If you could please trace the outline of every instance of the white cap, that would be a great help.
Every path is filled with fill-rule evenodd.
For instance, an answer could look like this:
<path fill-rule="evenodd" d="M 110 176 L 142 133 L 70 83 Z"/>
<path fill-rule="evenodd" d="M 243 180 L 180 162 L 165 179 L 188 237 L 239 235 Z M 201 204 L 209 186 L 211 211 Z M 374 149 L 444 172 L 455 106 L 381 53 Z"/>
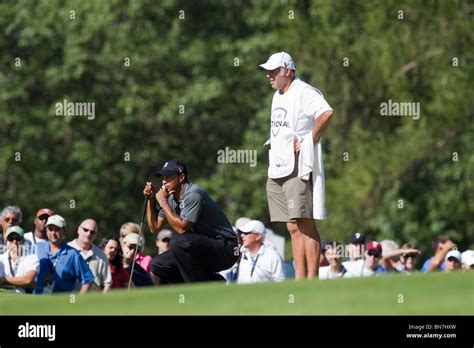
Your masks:
<path fill-rule="evenodd" d="M 389 252 L 393 251 L 398 250 L 400 249 L 398 245 L 395 241 L 391 240 L 383 240 L 382 242 L 381 240 L 382 250 L 383 250 L 382 254 L 385 255 Z"/>
<path fill-rule="evenodd" d="M 156 239 L 161 241 L 166 238 L 171 239 L 172 235 L 173 237 L 173 233 L 172 231 L 167 229 L 162 229 L 158 234 Z"/>
<path fill-rule="evenodd" d="M 123 242 L 128 245 L 137 245 L 137 243 L 140 248 L 143 248 L 144 244 L 144 240 L 143 235 L 141 239 L 140 237 L 140 243 L 139 240 L 139 235 L 135 233 L 129 233 L 124 237 Z"/>
<path fill-rule="evenodd" d="M 66 228 L 66 223 L 65 219 L 61 216 L 56 214 L 49 217 L 46 223 L 46 226 L 51 225 L 57 226 L 58 227 L 62 229 Z"/>
<path fill-rule="evenodd" d="M 239 230 L 245 233 L 249 233 L 251 232 L 260 234 L 265 235 L 266 229 L 264 225 L 261 221 L 257 220 L 252 220 L 248 222 L 243 226 L 239 229 Z"/>
<path fill-rule="evenodd" d="M 470 267 L 471 266 L 474 264 L 474 250 L 465 250 L 461 255 L 462 263 L 465 264 Z"/>
<path fill-rule="evenodd" d="M 240 217 L 236 220 L 235 225 L 236 229 L 239 230 L 239 229 L 250 221 L 251 221 L 251 219 L 247 217 Z"/>
<path fill-rule="evenodd" d="M 273 70 L 279 67 L 288 68 L 292 70 L 296 70 L 296 66 L 291 56 L 287 53 L 283 52 L 279 52 L 274 54 L 269 57 L 267 61 L 263 64 L 259 65 L 260 69 L 265 70 Z"/>
<path fill-rule="evenodd" d="M 452 257 L 456 258 L 460 263 L 461 261 L 461 254 L 459 250 L 455 249 L 451 249 L 446 255 L 445 259 L 447 260 L 451 257 Z"/>

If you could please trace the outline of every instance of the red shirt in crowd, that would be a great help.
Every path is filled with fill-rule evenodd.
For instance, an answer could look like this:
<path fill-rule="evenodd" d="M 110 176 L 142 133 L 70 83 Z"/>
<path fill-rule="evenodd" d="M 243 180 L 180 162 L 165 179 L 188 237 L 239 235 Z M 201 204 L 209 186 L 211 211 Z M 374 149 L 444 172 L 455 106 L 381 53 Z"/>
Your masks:
<path fill-rule="evenodd" d="M 123 268 L 117 269 L 114 265 L 110 265 L 111 272 L 112 276 L 112 288 L 119 288 L 126 287 L 128 286 L 129 278 L 129 273 Z"/>

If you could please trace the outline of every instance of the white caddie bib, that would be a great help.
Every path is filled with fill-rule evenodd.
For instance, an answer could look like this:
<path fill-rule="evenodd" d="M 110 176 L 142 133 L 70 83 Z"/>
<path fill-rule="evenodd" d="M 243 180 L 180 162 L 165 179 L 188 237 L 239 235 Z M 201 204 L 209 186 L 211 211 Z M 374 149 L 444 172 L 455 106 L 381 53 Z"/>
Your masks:
<path fill-rule="evenodd" d="M 272 102 L 270 141 L 268 177 L 273 179 L 285 177 L 291 174 L 294 170 L 295 162 L 294 141 L 296 134 L 296 126 L 298 119 L 298 115 L 300 108 L 300 100 L 301 92 L 306 84 L 296 78 L 292 83 L 289 90 L 285 93 L 281 94 L 277 91 L 274 96 Z"/>

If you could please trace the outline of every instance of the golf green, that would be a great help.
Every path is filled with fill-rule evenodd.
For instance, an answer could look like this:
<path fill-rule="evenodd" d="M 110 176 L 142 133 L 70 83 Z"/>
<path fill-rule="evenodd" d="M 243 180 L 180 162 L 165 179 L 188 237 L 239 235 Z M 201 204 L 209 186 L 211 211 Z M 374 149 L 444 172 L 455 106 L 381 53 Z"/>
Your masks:
<path fill-rule="evenodd" d="M 91 293 L 86 295 L 68 294 L 40 296 L 0 292 L 0 314 L 5 315 L 474 315 L 474 272 L 459 272 L 448 274 L 435 273 L 431 274 L 393 275 L 357 279 L 296 281 L 290 280 L 280 283 L 270 283 L 250 285 L 228 285 L 217 283 L 171 286 L 112 291 L 107 294 Z"/>

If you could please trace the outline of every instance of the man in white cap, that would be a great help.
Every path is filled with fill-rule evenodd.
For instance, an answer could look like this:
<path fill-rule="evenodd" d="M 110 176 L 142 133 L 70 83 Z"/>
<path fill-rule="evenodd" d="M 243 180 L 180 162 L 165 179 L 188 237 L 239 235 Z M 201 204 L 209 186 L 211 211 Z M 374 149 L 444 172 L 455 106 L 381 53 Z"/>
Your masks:
<path fill-rule="evenodd" d="M 474 250 L 465 250 L 461 255 L 462 267 L 463 271 L 468 271 L 474 269 Z"/>
<path fill-rule="evenodd" d="M 333 111 L 319 90 L 302 81 L 295 75 L 296 65 L 288 53 L 280 52 L 272 55 L 265 63 L 260 65 L 260 69 L 265 70 L 267 78 L 275 92 L 272 102 L 270 139 L 266 144 L 270 143 L 267 194 L 271 221 L 285 222 L 291 237 L 296 279 L 317 277 L 319 267 L 320 237 L 314 220 L 324 220 L 326 216 L 324 197 L 325 193 L 321 138 L 331 119 Z"/>
<path fill-rule="evenodd" d="M 41 243 L 37 244 L 37 254 L 40 261 L 40 267 L 36 282 L 35 294 L 66 292 L 71 292 L 75 290 L 77 280 L 81 283 L 80 293 L 83 294 L 89 291 L 94 280 L 94 276 L 86 262 L 77 250 L 70 246 L 65 242 L 66 222 L 62 216 L 58 215 L 51 215 L 46 222 L 47 236 L 50 243 Z"/>
<path fill-rule="evenodd" d="M 445 267 L 444 272 L 449 272 L 458 271 L 461 267 L 461 254 L 459 250 L 455 248 L 453 248 L 446 254 L 445 261 Z"/>
<path fill-rule="evenodd" d="M 282 265 L 282 261 L 278 253 L 273 249 L 264 244 L 265 233 L 266 229 L 263 223 L 257 220 L 251 220 L 239 229 L 243 240 L 243 250 L 237 273 L 237 284 L 253 283 L 269 281 L 283 281 L 285 278 Z"/>

